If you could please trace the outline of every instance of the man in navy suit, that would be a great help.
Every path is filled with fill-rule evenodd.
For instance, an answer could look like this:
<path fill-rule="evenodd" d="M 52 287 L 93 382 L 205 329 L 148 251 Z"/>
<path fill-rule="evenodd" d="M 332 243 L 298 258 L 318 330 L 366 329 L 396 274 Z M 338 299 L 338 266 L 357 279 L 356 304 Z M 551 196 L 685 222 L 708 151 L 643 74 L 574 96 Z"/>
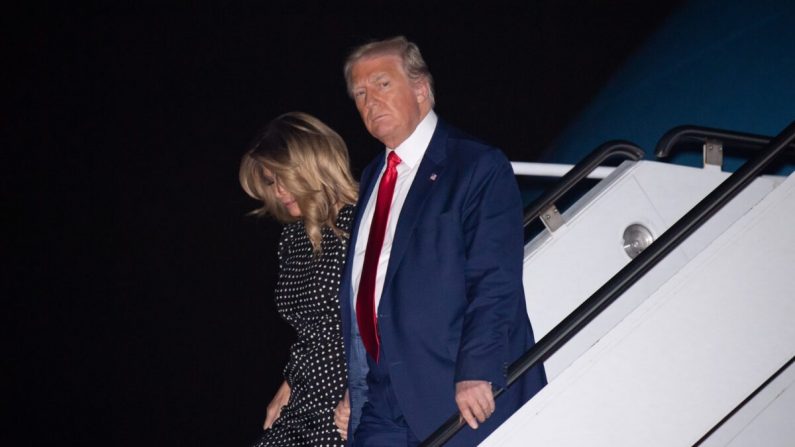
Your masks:
<path fill-rule="evenodd" d="M 546 383 L 542 367 L 530 371 L 495 402 L 491 387 L 505 387 L 507 366 L 533 345 L 533 337 L 525 306 L 522 282 L 523 233 L 521 200 L 511 166 L 501 151 L 469 137 L 440 120 L 434 112 L 432 77 L 416 45 L 400 37 L 365 44 L 352 52 L 346 61 L 345 74 L 349 92 L 368 131 L 386 147 L 363 172 L 347 263 L 340 290 L 343 332 L 349 368 L 349 391 L 337 410 L 337 424 L 352 446 L 416 446 L 458 410 L 468 424 L 447 445 L 477 445 Z"/>

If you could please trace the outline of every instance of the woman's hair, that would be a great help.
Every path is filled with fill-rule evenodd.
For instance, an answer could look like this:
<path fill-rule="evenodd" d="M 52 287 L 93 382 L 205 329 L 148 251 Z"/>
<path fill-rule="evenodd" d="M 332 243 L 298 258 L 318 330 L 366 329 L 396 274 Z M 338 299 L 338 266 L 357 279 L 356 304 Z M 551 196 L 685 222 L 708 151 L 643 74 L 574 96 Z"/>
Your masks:
<path fill-rule="evenodd" d="M 357 185 L 351 174 L 347 148 L 342 138 L 334 131 L 318 119 L 305 113 L 289 112 L 276 118 L 261 130 L 242 158 L 239 174 L 241 186 L 248 195 L 263 202 L 263 206 L 250 212 L 255 215 L 270 215 L 284 224 L 300 219 L 291 215 L 275 194 L 276 184 L 293 195 L 301 211 L 303 221 L 315 254 L 321 253 L 321 229 L 327 225 L 340 237 L 349 237 L 336 226 L 338 211 L 343 205 L 354 204 L 357 198 Z M 266 174 L 265 169 L 270 171 L 271 178 Z"/>
<path fill-rule="evenodd" d="M 370 42 L 353 49 L 346 59 L 344 67 L 344 74 L 349 96 L 353 99 L 353 66 L 362 59 L 391 55 L 398 56 L 401 60 L 404 71 L 411 82 L 416 83 L 424 80 L 428 81 L 430 105 L 434 105 L 435 101 L 433 77 L 416 44 L 407 40 L 404 36 L 397 36 L 388 39 Z"/>

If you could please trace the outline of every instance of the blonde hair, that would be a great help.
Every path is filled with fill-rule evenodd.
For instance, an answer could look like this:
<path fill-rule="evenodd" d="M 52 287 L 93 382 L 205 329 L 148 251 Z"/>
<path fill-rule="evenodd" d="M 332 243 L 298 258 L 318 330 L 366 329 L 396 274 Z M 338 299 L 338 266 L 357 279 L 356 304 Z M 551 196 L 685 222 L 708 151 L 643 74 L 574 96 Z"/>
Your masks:
<path fill-rule="evenodd" d="M 352 74 L 353 66 L 362 59 L 391 55 L 397 56 L 401 59 L 404 72 L 412 83 L 427 81 L 429 90 L 428 97 L 432 108 L 435 103 L 434 87 L 433 78 L 426 63 L 423 58 L 417 45 L 409 41 L 403 36 L 397 36 L 391 38 L 367 43 L 356 48 L 350 53 L 346 59 L 344 67 L 344 74 L 349 96 L 353 99 L 353 83 Z"/>
<path fill-rule="evenodd" d="M 350 236 L 335 226 L 339 210 L 344 205 L 353 205 L 357 198 L 357 185 L 351 173 L 347 148 L 342 138 L 334 131 L 317 118 L 303 112 L 290 112 L 275 118 L 259 133 L 241 160 L 239 179 L 243 190 L 251 197 L 263 202 L 263 206 L 250 212 L 255 215 L 270 215 L 283 224 L 302 220 L 316 256 L 321 253 L 321 231 L 324 226 L 330 227 L 338 237 L 345 238 Z M 293 195 L 301 211 L 301 218 L 293 217 L 276 197 L 274 179 L 285 190 Z M 269 178 L 264 169 L 269 170 L 275 178 Z"/>

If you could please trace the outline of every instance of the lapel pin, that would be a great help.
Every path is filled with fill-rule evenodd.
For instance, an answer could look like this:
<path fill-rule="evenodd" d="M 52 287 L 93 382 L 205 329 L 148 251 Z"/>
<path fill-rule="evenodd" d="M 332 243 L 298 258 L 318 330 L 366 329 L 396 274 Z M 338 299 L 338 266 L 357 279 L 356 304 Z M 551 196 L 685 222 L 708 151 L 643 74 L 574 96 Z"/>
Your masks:
<path fill-rule="evenodd" d="M 432 173 L 430 177 L 431 182 L 432 181 L 435 181 L 437 179 L 437 175 L 436 173 Z"/>

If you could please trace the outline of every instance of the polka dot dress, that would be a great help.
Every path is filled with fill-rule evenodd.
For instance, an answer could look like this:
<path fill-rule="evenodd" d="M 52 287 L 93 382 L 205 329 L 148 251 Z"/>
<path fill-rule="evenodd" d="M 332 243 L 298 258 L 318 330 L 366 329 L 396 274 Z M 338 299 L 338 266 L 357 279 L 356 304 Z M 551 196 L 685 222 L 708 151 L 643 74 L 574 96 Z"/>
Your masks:
<path fill-rule="evenodd" d="M 297 340 L 290 349 L 290 359 L 283 373 L 291 389 L 290 399 L 271 429 L 267 430 L 254 447 L 275 446 L 344 446 L 333 420 L 334 409 L 343 396 L 347 378 L 342 340 L 338 293 L 346 255 L 347 241 L 341 241 L 328 226 L 322 230 L 322 255 L 313 258 L 312 245 L 301 221 L 284 226 L 279 244 L 280 273 L 274 297 L 279 314 L 297 331 Z M 353 206 L 346 206 L 340 211 L 336 224 L 339 229 L 350 233 Z"/>

